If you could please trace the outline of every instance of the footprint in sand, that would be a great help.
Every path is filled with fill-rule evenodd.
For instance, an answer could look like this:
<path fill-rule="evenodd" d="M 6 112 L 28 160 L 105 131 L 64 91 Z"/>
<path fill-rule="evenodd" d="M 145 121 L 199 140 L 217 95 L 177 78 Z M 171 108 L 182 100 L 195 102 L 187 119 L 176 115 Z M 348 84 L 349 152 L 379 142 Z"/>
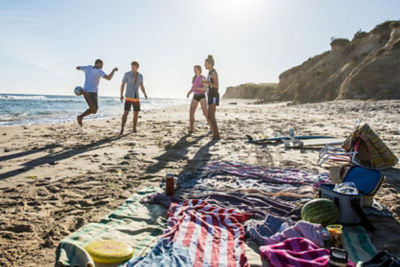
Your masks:
<path fill-rule="evenodd" d="M 37 195 L 41 197 L 44 197 L 49 195 L 49 192 L 43 188 L 42 187 L 39 191 L 38 189 Z"/>
<path fill-rule="evenodd" d="M 9 226 L 4 228 L 5 231 L 16 233 L 33 232 L 33 227 L 31 225 L 27 224 L 15 224 L 11 226 Z"/>
<path fill-rule="evenodd" d="M 106 205 L 110 203 L 111 201 L 111 199 L 104 199 L 94 202 L 94 206 L 99 207 L 105 206 Z"/>
<path fill-rule="evenodd" d="M 53 185 L 48 186 L 46 187 L 49 192 L 53 193 L 57 193 L 61 191 L 62 189 L 60 187 Z"/>

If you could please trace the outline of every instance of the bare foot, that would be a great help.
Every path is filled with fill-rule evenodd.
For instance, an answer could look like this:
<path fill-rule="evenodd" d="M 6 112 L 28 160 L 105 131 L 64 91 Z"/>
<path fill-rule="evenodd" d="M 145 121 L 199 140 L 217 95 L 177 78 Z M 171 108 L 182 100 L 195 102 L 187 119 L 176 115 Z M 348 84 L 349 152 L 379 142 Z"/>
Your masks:
<path fill-rule="evenodd" d="M 124 129 L 122 129 L 121 128 L 120 135 L 123 135 Z"/>
<path fill-rule="evenodd" d="M 220 140 L 221 139 L 220 135 L 216 135 L 218 136 L 213 136 L 213 140 Z"/>
<path fill-rule="evenodd" d="M 189 130 L 188 135 L 194 134 L 193 133 L 194 131 L 193 130 Z"/>
<path fill-rule="evenodd" d="M 81 126 L 83 125 L 82 122 L 82 117 L 80 116 L 78 116 L 77 119 L 78 124 Z"/>
<path fill-rule="evenodd" d="M 135 129 L 133 129 L 133 133 L 137 133 L 137 130 Z"/>

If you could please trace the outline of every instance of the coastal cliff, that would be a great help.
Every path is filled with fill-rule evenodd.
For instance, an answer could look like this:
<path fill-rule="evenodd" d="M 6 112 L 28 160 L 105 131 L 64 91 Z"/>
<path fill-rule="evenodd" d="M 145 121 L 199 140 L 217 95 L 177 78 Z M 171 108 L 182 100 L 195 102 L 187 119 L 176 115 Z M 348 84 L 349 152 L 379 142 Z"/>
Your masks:
<path fill-rule="evenodd" d="M 242 84 L 238 86 L 234 86 L 228 87 L 223 97 L 225 99 L 264 99 L 267 97 L 266 96 L 274 94 L 277 87 L 277 83 L 265 83 L 259 84 L 249 83 L 245 83 L 247 84 Z"/>
<path fill-rule="evenodd" d="M 369 32 L 358 31 L 351 40 L 340 38 L 331 40 L 331 50 L 310 58 L 300 65 L 292 68 L 280 74 L 278 86 L 272 90 L 263 90 L 264 95 L 260 96 L 260 92 L 257 88 L 262 85 L 228 87 L 224 98 L 252 98 L 257 99 L 262 98 L 266 101 L 294 101 L 299 103 L 316 102 L 344 99 L 400 99 L 400 21 L 387 21 L 377 26 Z M 253 97 L 249 96 L 249 92 L 254 92 Z"/>

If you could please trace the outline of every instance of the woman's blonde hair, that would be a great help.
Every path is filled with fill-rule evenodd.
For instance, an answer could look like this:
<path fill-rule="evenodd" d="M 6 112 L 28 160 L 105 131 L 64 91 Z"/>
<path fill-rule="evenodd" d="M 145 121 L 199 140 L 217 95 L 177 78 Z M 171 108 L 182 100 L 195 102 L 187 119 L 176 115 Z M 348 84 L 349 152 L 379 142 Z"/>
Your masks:
<path fill-rule="evenodd" d="M 194 68 L 199 70 L 201 74 L 202 70 L 202 69 L 200 65 L 195 65 Z M 192 83 L 194 83 L 194 81 L 196 77 L 196 76 L 195 74 L 192 80 Z"/>
<path fill-rule="evenodd" d="M 206 58 L 206 62 L 208 62 L 212 67 L 216 64 L 215 63 L 214 59 L 212 55 L 208 55 L 207 60 Z"/>

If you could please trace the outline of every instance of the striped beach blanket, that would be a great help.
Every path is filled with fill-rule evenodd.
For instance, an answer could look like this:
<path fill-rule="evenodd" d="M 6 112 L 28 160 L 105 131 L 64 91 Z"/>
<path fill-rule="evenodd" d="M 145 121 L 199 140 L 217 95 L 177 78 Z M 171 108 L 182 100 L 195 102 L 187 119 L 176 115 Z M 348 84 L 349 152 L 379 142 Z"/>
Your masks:
<path fill-rule="evenodd" d="M 206 201 L 196 199 L 172 204 L 169 209 L 167 227 L 162 237 L 152 251 L 145 257 L 139 260 L 136 259 L 129 262 L 124 266 L 249 266 L 245 253 L 244 234 L 244 229 L 241 223 L 247 220 L 251 214 L 237 211 L 233 209 L 227 209 L 208 204 Z"/>
<path fill-rule="evenodd" d="M 352 227 L 344 227 L 343 232 L 343 246 L 348 253 L 349 259 L 355 262 L 359 262 L 360 261 L 365 262 L 371 259 L 377 252 L 368 235 L 364 228 L 360 226 L 354 226 Z"/>
<path fill-rule="evenodd" d="M 304 170 L 291 168 L 273 167 L 267 167 L 248 165 L 242 163 L 228 162 L 213 162 L 206 165 L 202 168 L 202 171 L 211 172 L 217 173 L 221 173 L 228 174 L 245 178 L 256 178 L 264 182 L 270 183 L 287 184 L 294 184 L 298 185 L 307 184 L 311 185 L 317 183 L 320 175 L 321 174 L 309 172 Z"/>

